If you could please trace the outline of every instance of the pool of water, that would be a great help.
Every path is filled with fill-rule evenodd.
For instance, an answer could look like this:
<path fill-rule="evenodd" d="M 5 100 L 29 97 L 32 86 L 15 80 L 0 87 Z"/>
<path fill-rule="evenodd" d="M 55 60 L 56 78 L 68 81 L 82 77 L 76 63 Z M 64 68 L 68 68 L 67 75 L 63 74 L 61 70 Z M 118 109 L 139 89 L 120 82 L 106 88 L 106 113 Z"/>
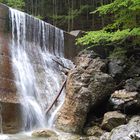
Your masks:
<path fill-rule="evenodd" d="M 20 133 L 18 134 L 12 134 L 14 135 L 8 134 L 1 134 L 0 136 L 0 140 L 78 140 L 82 137 L 78 135 L 76 135 L 65 133 L 60 134 L 58 137 L 43 138 L 35 137 L 31 136 L 31 133 Z"/>
<path fill-rule="evenodd" d="M 33 137 L 29 134 L 26 134 L 22 133 L 20 134 L 16 134 L 12 135 L 8 134 L 10 135 L 6 134 L 0 135 L 0 140 L 47 140 L 45 139 L 49 140 L 46 138 L 39 138 Z"/>

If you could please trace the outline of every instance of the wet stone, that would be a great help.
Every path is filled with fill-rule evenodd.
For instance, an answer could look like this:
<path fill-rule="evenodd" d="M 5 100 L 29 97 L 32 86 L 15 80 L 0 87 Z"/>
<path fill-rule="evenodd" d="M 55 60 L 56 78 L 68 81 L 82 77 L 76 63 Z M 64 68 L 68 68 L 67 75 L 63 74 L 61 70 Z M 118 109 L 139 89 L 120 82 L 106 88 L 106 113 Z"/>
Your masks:
<path fill-rule="evenodd" d="M 43 129 L 41 130 L 37 130 L 32 133 L 32 136 L 37 137 L 57 137 L 57 133 L 52 130 L 47 129 Z"/>
<path fill-rule="evenodd" d="M 118 112 L 116 111 L 112 111 L 114 112 L 108 112 L 104 114 L 103 122 L 102 123 L 102 128 L 108 131 L 110 131 L 114 128 L 118 126 L 126 123 L 126 115 Z"/>

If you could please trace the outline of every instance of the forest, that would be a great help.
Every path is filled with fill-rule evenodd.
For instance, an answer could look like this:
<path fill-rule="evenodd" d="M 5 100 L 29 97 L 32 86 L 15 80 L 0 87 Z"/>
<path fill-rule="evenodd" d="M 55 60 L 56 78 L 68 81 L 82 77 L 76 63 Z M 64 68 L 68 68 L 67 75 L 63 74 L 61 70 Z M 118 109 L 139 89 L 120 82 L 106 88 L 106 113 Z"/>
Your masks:
<path fill-rule="evenodd" d="M 122 41 L 124 43 L 128 36 L 128 38 L 134 38 L 136 39 L 132 39 L 132 43 L 136 44 L 139 43 L 140 27 L 139 29 L 140 23 L 140 1 L 138 0 L 124 0 L 126 1 L 120 0 L 66 0 L 62 0 L 61 2 L 58 0 L 5 0 L 1 0 L 0 2 L 7 4 L 9 6 L 19 9 L 37 17 L 43 20 L 63 29 L 67 31 L 75 30 L 79 30 L 90 31 L 92 32 L 88 32 L 87 35 L 77 41 L 77 44 L 81 44 L 90 46 L 99 45 L 103 43 L 107 45 L 114 42 L 116 43 Z M 96 32 L 93 32 L 90 30 L 94 30 Z"/>
<path fill-rule="evenodd" d="M 15 0 L 17 1 L 11 0 L 1 0 L 0 2 L 7 4 L 9 6 L 19 9 L 37 17 L 40 18 L 57 26 L 68 31 L 73 30 L 78 28 L 81 29 L 89 30 L 92 29 L 99 29 L 103 27 L 107 24 L 106 22 L 110 19 L 106 18 L 105 20 L 104 16 L 100 17 L 96 14 L 96 16 L 89 13 L 95 10 L 98 7 L 105 4 L 112 2 L 112 0 L 67 0 L 62 0 L 61 2 L 58 0 Z M 81 21 L 77 21 L 78 18 Z"/>

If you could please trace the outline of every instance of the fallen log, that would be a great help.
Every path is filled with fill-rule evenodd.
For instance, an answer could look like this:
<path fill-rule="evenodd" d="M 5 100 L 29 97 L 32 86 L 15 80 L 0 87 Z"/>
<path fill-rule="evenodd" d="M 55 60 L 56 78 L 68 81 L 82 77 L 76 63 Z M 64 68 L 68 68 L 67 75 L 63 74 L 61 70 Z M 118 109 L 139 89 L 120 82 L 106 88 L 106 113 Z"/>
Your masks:
<path fill-rule="evenodd" d="M 66 78 L 62 85 L 62 86 L 59 92 L 54 100 L 47 110 L 45 112 L 46 116 L 52 108 L 55 103 L 61 94 L 66 84 L 67 80 L 67 78 Z"/>
<path fill-rule="evenodd" d="M 68 68 L 59 62 L 53 59 L 52 60 L 64 68 L 70 70 L 70 68 Z"/>

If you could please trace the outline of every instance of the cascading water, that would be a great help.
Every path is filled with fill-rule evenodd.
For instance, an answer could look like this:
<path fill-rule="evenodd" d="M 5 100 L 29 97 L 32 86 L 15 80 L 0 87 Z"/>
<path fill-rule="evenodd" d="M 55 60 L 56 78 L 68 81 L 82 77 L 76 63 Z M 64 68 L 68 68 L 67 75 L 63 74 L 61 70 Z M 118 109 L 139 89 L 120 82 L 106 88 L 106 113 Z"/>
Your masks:
<path fill-rule="evenodd" d="M 61 67 L 57 63 L 52 60 L 54 59 L 58 59 L 68 67 L 73 65 L 69 60 L 64 59 L 64 40 L 63 31 L 51 25 L 33 17 L 29 15 L 14 9 L 10 8 L 10 15 L 11 23 L 12 37 L 10 45 L 11 55 L 12 59 L 13 71 L 14 72 L 17 89 L 20 96 L 20 101 L 22 105 L 23 130 L 32 130 L 38 128 L 46 127 L 48 121 L 50 127 L 52 126 L 55 110 L 59 110 L 58 109 L 63 102 L 64 94 L 62 94 L 57 103 L 55 107 L 53 107 L 51 114 L 53 114 L 51 118 L 46 118 L 44 111 L 51 103 L 57 94 L 65 77 L 61 71 Z"/>

